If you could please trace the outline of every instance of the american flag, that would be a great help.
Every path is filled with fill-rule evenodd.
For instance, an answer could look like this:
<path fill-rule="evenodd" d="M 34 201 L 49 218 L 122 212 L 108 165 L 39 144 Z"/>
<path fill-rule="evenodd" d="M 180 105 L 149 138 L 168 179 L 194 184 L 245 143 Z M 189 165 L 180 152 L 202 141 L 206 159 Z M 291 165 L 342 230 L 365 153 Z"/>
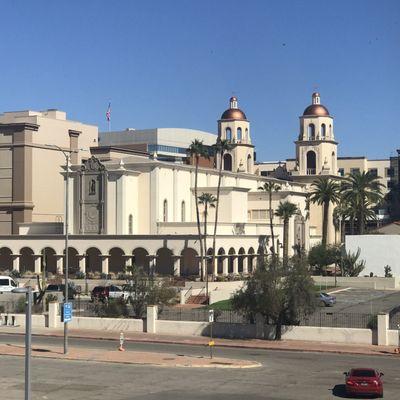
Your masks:
<path fill-rule="evenodd" d="M 110 101 L 106 112 L 106 117 L 107 121 L 110 121 L 111 117 L 111 104 Z"/>

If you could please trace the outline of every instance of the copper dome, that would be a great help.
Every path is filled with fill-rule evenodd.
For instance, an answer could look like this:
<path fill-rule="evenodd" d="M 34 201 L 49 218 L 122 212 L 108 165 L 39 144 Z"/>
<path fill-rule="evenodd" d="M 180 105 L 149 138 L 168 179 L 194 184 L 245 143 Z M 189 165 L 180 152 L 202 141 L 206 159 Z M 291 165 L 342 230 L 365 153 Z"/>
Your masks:
<path fill-rule="evenodd" d="M 243 111 L 237 108 L 232 108 L 225 110 L 221 117 L 221 120 L 247 120 L 246 116 Z"/>
<path fill-rule="evenodd" d="M 327 108 L 324 106 L 320 104 L 312 104 L 305 109 L 303 113 L 303 116 L 329 116 L 329 112 Z"/>

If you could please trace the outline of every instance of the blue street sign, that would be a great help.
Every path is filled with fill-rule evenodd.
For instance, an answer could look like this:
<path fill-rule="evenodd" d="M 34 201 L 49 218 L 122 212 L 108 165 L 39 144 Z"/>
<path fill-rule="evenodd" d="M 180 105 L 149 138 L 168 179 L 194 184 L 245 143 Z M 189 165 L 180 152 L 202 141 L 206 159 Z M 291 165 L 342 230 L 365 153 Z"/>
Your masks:
<path fill-rule="evenodd" d="M 62 322 L 68 322 L 72 321 L 72 303 L 68 302 L 66 303 L 64 303 L 62 309 Z"/>

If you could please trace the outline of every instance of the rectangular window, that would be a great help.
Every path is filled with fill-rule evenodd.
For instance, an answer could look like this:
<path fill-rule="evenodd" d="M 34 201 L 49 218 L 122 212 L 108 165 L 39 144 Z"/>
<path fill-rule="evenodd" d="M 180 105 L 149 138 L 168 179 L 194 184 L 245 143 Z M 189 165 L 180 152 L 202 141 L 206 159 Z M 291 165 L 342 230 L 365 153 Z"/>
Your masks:
<path fill-rule="evenodd" d="M 393 177 L 394 175 L 394 168 L 390 167 L 386 167 L 385 170 L 385 177 Z"/>
<path fill-rule="evenodd" d="M 368 171 L 373 177 L 377 177 L 378 175 L 378 170 L 375 168 L 372 168 L 368 169 Z"/>
<path fill-rule="evenodd" d="M 251 210 L 251 219 L 254 220 L 263 220 L 267 219 L 267 211 L 266 209 L 263 209 L 259 210 Z"/>
<path fill-rule="evenodd" d="M 356 173 L 360 173 L 360 168 L 350 168 L 350 173 L 352 174 Z"/>
<path fill-rule="evenodd" d="M 339 167 L 338 172 L 340 176 L 344 176 L 344 168 L 340 168 Z"/>

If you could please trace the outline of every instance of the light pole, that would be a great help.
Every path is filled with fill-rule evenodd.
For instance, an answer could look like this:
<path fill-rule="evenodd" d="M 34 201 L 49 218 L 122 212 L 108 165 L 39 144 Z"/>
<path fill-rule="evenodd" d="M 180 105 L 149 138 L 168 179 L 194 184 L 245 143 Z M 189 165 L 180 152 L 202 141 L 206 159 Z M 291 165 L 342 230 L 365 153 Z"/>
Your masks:
<path fill-rule="evenodd" d="M 31 376 L 30 372 L 31 360 L 31 325 L 32 303 L 32 289 L 29 285 L 28 287 L 18 288 L 13 289 L 11 293 L 26 294 L 26 308 L 25 312 L 26 316 L 26 321 L 25 326 L 26 330 L 25 337 L 25 395 L 24 400 L 31 400 Z"/>
<path fill-rule="evenodd" d="M 77 153 L 77 150 L 63 150 L 60 146 L 56 145 L 45 145 L 48 147 L 55 149 L 59 151 L 64 155 L 66 162 L 66 182 L 65 205 L 65 250 L 64 248 L 65 256 L 65 282 L 64 305 L 68 302 L 69 298 L 69 288 L 68 265 L 69 261 L 68 257 L 69 223 L 69 176 L 70 154 L 73 153 Z M 63 320 L 64 328 L 64 354 L 68 354 L 68 322 L 65 317 Z"/>

